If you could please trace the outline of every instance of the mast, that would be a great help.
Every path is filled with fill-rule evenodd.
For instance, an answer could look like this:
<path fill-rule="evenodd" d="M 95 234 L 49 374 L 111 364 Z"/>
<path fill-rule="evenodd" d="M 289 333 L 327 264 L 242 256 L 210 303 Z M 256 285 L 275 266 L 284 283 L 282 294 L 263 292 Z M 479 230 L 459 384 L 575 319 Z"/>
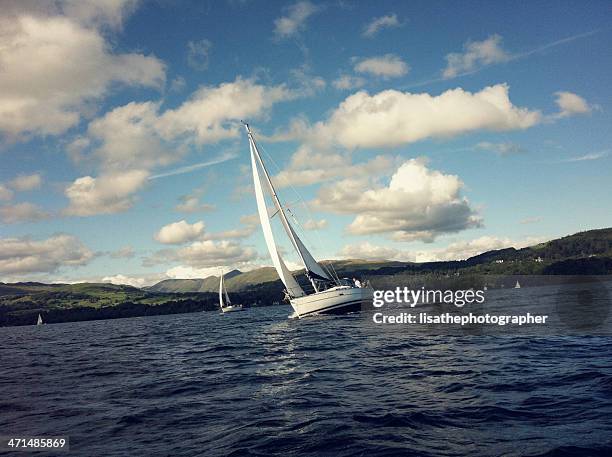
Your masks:
<path fill-rule="evenodd" d="M 268 171 L 262 159 L 249 126 L 250 125 L 244 123 L 248 135 L 250 148 L 253 155 L 262 169 L 269 190 L 273 201 L 282 223 L 283 227 L 299 256 L 301 261 L 307 271 L 307 275 L 317 293 L 319 290 L 316 281 L 310 274 L 313 274 L 321 279 L 331 281 L 331 279 L 323 270 L 306 248 L 293 229 L 288 220 L 283 207 L 269 175 Z M 253 167 L 257 166 L 254 162 Z"/>
<path fill-rule="evenodd" d="M 223 273 L 222 271 L 220 275 L 219 294 L 219 303 L 221 308 L 223 308 L 224 304 L 223 299 L 223 286 L 224 280 Z"/>

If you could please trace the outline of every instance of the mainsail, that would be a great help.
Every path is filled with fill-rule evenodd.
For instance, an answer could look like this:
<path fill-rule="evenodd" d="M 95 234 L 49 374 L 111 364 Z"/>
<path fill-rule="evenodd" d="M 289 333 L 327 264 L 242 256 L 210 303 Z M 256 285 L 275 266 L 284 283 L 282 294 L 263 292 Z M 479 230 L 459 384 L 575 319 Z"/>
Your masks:
<path fill-rule="evenodd" d="M 248 133 L 256 197 L 260 219 L 268 248 L 275 267 L 291 296 L 295 297 L 304 295 L 303 291 L 287 268 L 278 252 L 270 224 L 270 219 L 278 214 L 284 229 L 297 252 L 316 290 L 318 290 L 315 280 L 332 281 L 328 274 L 315 260 L 298 236 L 289 222 L 277 195 L 266 168 L 259 153 L 258 149 L 248 125 L 245 125 Z M 269 216 L 263 193 L 264 186 L 272 198 L 275 209 L 273 216 Z M 261 169 L 264 178 L 263 182 L 258 169 Z"/>
<path fill-rule="evenodd" d="M 223 284 L 224 280 L 222 272 L 220 277 L 219 292 L 219 303 L 221 308 L 223 308 L 224 304 L 223 299 Z"/>
<path fill-rule="evenodd" d="M 219 302 L 221 307 L 223 308 L 224 306 L 231 305 L 231 301 L 230 300 L 226 288 L 225 290 L 224 281 L 224 276 L 222 272 L 221 273 L 220 277 L 219 294 Z M 225 301 L 224 303 L 223 295 L 225 295 Z"/>
<path fill-rule="evenodd" d="M 247 125 L 247 130 L 249 134 L 249 140 L 253 173 L 255 193 L 260 221 L 268 249 L 274 266 L 281 280 L 292 297 L 296 297 L 305 296 L 304 292 L 286 266 L 276 247 L 262 187 L 262 183 L 259 174 L 256 155 L 258 153 L 250 132 Z M 268 174 L 264 168 L 263 173 Z"/>

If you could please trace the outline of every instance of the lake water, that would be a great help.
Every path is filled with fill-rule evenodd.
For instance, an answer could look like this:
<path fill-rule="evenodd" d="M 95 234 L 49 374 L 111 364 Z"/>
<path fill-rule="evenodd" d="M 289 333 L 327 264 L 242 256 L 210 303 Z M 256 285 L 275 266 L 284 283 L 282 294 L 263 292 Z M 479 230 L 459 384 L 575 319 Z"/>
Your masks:
<path fill-rule="evenodd" d="M 410 332 L 386 331 L 369 323 L 363 314 L 288 321 L 289 307 L 278 306 L 225 315 L 202 313 L 0 329 L 0 435 L 70 436 L 70 455 L 95 456 L 164 456 L 168 455 L 245 456 L 393 456 L 526 455 L 531 456 L 612 455 L 612 337 L 606 336 L 419 335 Z"/>

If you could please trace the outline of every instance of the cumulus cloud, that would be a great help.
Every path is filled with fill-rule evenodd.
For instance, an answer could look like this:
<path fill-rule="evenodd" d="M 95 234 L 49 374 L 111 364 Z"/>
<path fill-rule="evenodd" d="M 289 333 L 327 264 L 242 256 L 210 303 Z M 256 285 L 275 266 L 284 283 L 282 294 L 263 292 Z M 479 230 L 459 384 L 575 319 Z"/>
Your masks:
<path fill-rule="evenodd" d="M 377 260 L 388 260 L 395 259 L 400 252 L 399 250 L 394 248 L 383 246 L 374 245 L 367 241 L 365 242 L 346 245 L 342 248 L 338 255 L 348 259 Z"/>
<path fill-rule="evenodd" d="M 418 141 L 429 138 L 444 138 L 477 130 L 503 131 L 525 129 L 537 124 L 541 119 L 541 113 L 512 105 L 509 96 L 509 88 L 505 83 L 487 87 L 476 93 L 471 93 L 460 88 L 448 90 L 437 96 L 433 96 L 427 93 L 415 93 L 387 90 L 371 95 L 362 90 L 348 97 L 334 110 L 326 121 L 321 121 L 310 127 L 294 132 L 294 136 L 301 136 L 305 138 L 315 138 L 319 143 L 336 144 L 346 148 L 393 147 Z"/>
<path fill-rule="evenodd" d="M 14 194 L 13 191 L 6 186 L 2 184 L 0 184 L 0 200 L 2 200 L 7 201 L 12 199 Z"/>
<path fill-rule="evenodd" d="M 64 191 L 71 200 L 71 206 L 66 210 L 67 214 L 90 215 L 125 211 L 134 202 L 133 194 L 145 185 L 145 180 L 185 173 L 233 158 L 233 154 L 228 153 L 217 158 L 155 175 L 151 174 L 151 169 L 173 163 L 181 159 L 190 151 L 203 145 L 237 137 L 239 133 L 239 120 L 257 118 L 275 103 L 296 98 L 303 95 L 302 88 L 290 89 L 284 85 L 268 86 L 258 83 L 254 80 L 237 77 L 236 81 L 201 87 L 186 101 L 174 109 L 160 111 L 160 103 L 146 102 L 132 102 L 114 109 L 90 122 L 85 135 L 75 139 L 69 147 L 71 156 L 78 162 L 88 159 L 98 164 L 101 170 L 100 177 L 86 176 L 78 179 Z M 98 204 L 85 208 L 76 208 L 72 201 L 76 198 L 98 202 L 106 195 L 110 200 L 109 204 Z M 113 198 L 100 190 L 101 185 L 120 180 L 119 192 Z M 127 176 L 133 186 L 125 186 Z"/>
<path fill-rule="evenodd" d="M 391 171 L 396 162 L 395 158 L 384 155 L 379 155 L 365 162 L 354 164 L 350 154 L 334 152 L 323 149 L 315 150 L 308 145 L 303 145 L 293 154 L 287 167 L 276 175 L 273 179 L 276 187 L 281 188 L 288 186 L 305 186 L 345 177 L 386 174 Z"/>
<path fill-rule="evenodd" d="M 199 221 L 193 224 L 189 224 L 184 219 L 167 225 L 161 228 L 155 235 L 155 239 L 161 243 L 166 244 L 182 244 L 200 238 L 204 232 L 205 225 L 203 221 Z"/>
<path fill-rule="evenodd" d="M 567 117 L 578 114 L 587 114 L 592 111 L 592 107 L 587 103 L 585 99 L 574 93 L 565 91 L 560 91 L 555 93 L 556 97 L 557 97 L 555 102 L 559 108 L 559 112 L 553 117 L 560 118 Z"/>
<path fill-rule="evenodd" d="M 345 245 L 339 254 L 345 258 L 372 260 L 389 260 L 415 262 L 426 262 L 443 261 L 464 260 L 488 251 L 514 247 L 518 249 L 546 241 L 545 237 L 529 237 L 518 240 L 505 237 L 484 236 L 471 240 L 455 241 L 444 247 L 435 249 L 410 251 L 392 247 L 375 245 L 367 242 Z"/>
<path fill-rule="evenodd" d="M 10 182 L 10 186 L 17 191 L 27 191 L 39 188 L 42 183 L 42 179 L 41 174 L 35 173 L 28 175 L 20 175 L 15 178 Z"/>
<path fill-rule="evenodd" d="M 185 150 L 182 146 L 173 147 L 160 136 L 158 129 L 159 116 L 158 114 L 159 104 L 151 102 L 131 102 L 125 105 L 115 108 L 88 124 L 86 141 L 79 140 L 83 146 L 89 146 L 91 157 L 97 161 L 104 170 L 149 169 L 156 166 L 164 166 L 174 162 L 184 155 Z"/>
<path fill-rule="evenodd" d="M 252 261 L 258 258 L 257 252 L 253 248 L 243 246 L 239 243 L 234 241 L 224 240 L 217 241 L 213 240 L 203 240 L 201 241 L 196 241 L 187 246 L 176 249 L 167 249 L 155 252 L 153 255 L 145 259 L 143 263 L 146 266 L 150 266 L 174 262 L 194 268 L 205 268 L 234 265 Z"/>
<path fill-rule="evenodd" d="M 464 260 L 484 252 L 512 247 L 519 249 L 527 246 L 531 246 L 546 241 L 546 238 L 540 237 L 528 237 L 521 240 L 514 240 L 506 237 L 502 238 L 491 236 L 484 236 L 471 240 L 466 240 L 454 242 L 443 248 L 416 252 L 414 257 L 416 262 L 459 260 Z"/>
<path fill-rule="evenodd" d="M 293 4 L 286 9 L 286 15 L 278 18 L 274 21 L 274 33 L 277 39 L 284 39 L 292 37 L 298 34 L 306 28 L 306 21 L 314 14 L 319 11 L 319 7 L 313 4 L 312 2 L 305 0 Z"/>
<path fill-rule="evenodd" d="M 386 55 L 368 58 L 358 61 L 354 67 L 355 72 L 369 74 L 385 78 L 399 77 L 405 75 L 409 72 L 410 68 L 401 58 L 392 54 L 386 54 Z"/>
<path fill-rule="evenodd" d="M 0 95 L 0 131 L 10 136 L 25 134 L 53 135 L 62 133 L 78 123 L 89 102 L 99 99 L 105 95 L 111 86 L 118 83 L 129 86 L 161 87 L 165 80 L 165 65 L 157 58 L 139 53 L 114 53 L 111 46 L 96 26 L 102 23 L 117 22 L 126 9 L 127 2 L 112 2 L 116 7 L 90 2 L 57 2 L 59 10 L 47 11 L 42 7 L 29 11 L 26 7 L 20 8 L 19 3 L 0 19 L 3 46 L 0 50 L 0 85 L 3 89 Z"/>
<path fill-rule="evenodd" d="M 258 257 L 256 251 L 252 248 L 243 246 L 235 242 L 224 240 L 217 242 L 209 240 L 195 242 L 189 246 L 179 249 L 177 253 L 177 258 L 191 266 L 198 268 L 233 264 L 255 260 Z"/>
<path fill-rule="evenodd" d="M 248 226 L 241 229 L 232 229 L 224 231 L 213 233 L 209 233 L 204 236 L 204 239 L 216 240 L 229 239 L 246 238 L 253 234 L 256 229 L 256 226 Z"/>
<path fill-rule="evenodd" d="M 146 278 L 142 277 L 136 277 L 128 276 L 121 274 L 116 275 L 103 277 L 101 282 L 108 283 L 119 285 L 126 285 L 138 288 L 141 288 L 145 286 L 149 283 Z"/>
<path fill-rule="evenodd" d="M 482 41 L 469 41 L 464 44 L 464 51 L 461 53 L 451 53 L 446 56 L 447 66 L 443 72 L 443 77 L 447 79 L 455 77 L 463 74 L 472 72 L 484 66 L 507 61 L 512 57 L 501 47 L 502 36 L 495 34 Z"/>
<path fill-rule="evenodd" d="M 126 245 L 115 251 L 110 252 L 109 255 L 111 258 L 118 259 L 125 259 L 132 258 L 135 256 L 135 252 L 133 247 L 129 245 Z"/>
<path fill-rule="evenodd" d="M 397 169 L 391 178 L 388 186 L 372 186 L 367 179 L 349 178 L 322 187 L 313 203 L 316 209 L 341 214 L 356 214 L 355 220 L 347 227 L 348 233 L 358 235 L 375 234 L 382 233 L 390 235 L 393 239 L 404 241 L 418 240 L 431 241 L 441 234 L 456 232 L 481 225 L 481 219 L 465 197 L 460 195 L 464 184 L 456 175 L 446 175 L 439 171 L 428 169 L 425 159 L 409 159 Z"/>
<path fill-rule="evenodd" d="M 332 82 L 333 87 L 340 90 L 349 90 L 357 88 L 364 86 L 366 82 L 364 78 L 356 76 L 342 75 Z"/>
<path fill-rule="evenodd" d="M 375 18 L 365 26 L 362 35 L 366 37 L 370 38 L 374 36 L 381 30 L 387 28 L 392 28 L 399 27 L 401 24 L 397 17 L 395 13 Z"/>
<path fill-rule="evenodd" d="M 212 43 L 208 40 L 204 39 L 199 41 L 188 41 L 188 54 L 187 59 L 188 65 L 192 68 L 196 70 L 202 71 L 207 69 L 209 64 L 209 55 L 212 48 Z"/>
<path fill-rule="evenodd" d="M 200 195 L 189 194 L 191 195 L 184 195 L 179 198 L 179 203 L 175 206 L 175 210 L 179 212 L 191 214 L 196 212 L 211 211 L 215 209 L 215 205 L 200 202 Z"/>
<path fill-rule="evenodd" d="M 319 220 L 309 219 L 303 224 L 303 228 L 306 230 L 318 230 L 326 228 L 328 224 L 327 220 L 323 219 Z"/>
<path fill-rule="evenodd" d="M 125 211 L 131 207 L 135 200 L 134 193 L 144 186 L 147 180 L 148 172 L 141 170 L 131 170 L 124 172 L 115 172 L 102 175 L 96 178 L 89 176 L 82 177 L 77 179 L 65 189 L 65 194 L 69 201 L 69 205 L 63 212 L 68 215 L 81 216 L 89 216 L 99 214 L 108 214 Z"/>
<path fill-rule="evenodd" d="M 205 86 L 196 91 L 191 98 L 177 108 L 166 111 L 160 115 L 156 126 L 165 139 L 173 139 L 184 134 L 193 135 L 199 144 L 212 143 L 225 139 L 236 137 L 239 133 L 237 121 L 241 119 L 258 117 L 275 103 L 295 98 L 299 95 L 282 85 L 270 86 L 259 84 L 254 80 L 238 77 L 235 81 L 222 83 L 217 86 Z"/>
<path fill-rule="evenodd" d="M 65 234 L 58 234 L 46 239 L 38 241 L 27 238 L 0 238 L 0 274 L 10 275 L 32 273 L 53 273 L 63 267 L 73 267 L 85 265 L 94 257 L 94 253 L 90 250 L 76 237 Z"/>
<path fill-rule="evenodd" d="M 27 222 L 35 222 L 50 217 L 49 213 L 45 211 L 37 205 L 27 202 L 23 202 L 9 205 L 0 206 L 0 219 L 3 223 L 8 224 Z"/>

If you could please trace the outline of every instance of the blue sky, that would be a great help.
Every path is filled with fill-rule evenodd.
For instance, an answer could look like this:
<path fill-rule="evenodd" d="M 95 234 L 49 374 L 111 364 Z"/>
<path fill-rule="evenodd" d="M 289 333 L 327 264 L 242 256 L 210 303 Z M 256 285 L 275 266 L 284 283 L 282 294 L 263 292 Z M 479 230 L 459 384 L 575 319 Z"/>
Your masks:
<path fill-rule="evenodd" d="M 117 0 L 106 2 L 2 2 L 0 59 L 0 280 L 76 281 L 99 280 L 145 285 L 167 277 L 200 277 L 216 273 L 218 267 L 248 269 L 270 264 L 261 233 L 252 218 L 256 211 L 247 144 L 239 119 L 249 119 L 263 147 L 282 197 L 293 203 L 297 191 L 310 210 L 295 206 L 316 258 L 384 258 L 415 261 L 462 258 L 490 249 L 527 245 L 579 231 L 611 226 L 612 157 L 611 132 L 612 8 L 609 2 L 469 2 L 354 2 L 172 1 L 138 2 Z"/>

